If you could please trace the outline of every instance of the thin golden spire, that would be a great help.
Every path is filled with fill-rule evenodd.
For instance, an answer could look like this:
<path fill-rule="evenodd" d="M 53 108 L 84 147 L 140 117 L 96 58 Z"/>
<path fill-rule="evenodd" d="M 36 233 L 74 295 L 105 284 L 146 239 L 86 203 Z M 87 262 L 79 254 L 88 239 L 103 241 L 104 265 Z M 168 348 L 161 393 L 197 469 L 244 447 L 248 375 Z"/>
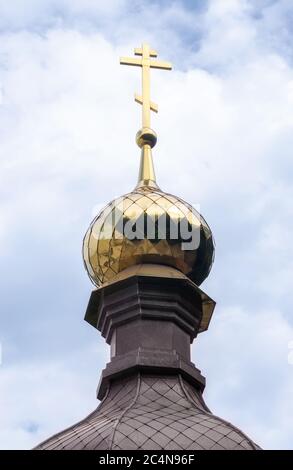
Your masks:
<path fill-rule="evenodd" d="M 153 68 L 167 70 L 171 70 L 172 66 L 169 62 L 165 62 L 151 59 L 157 57 L 157 52 L 153 50 L 146 44 L 142 44 L 142 48 L 135 48 L 133 53 L 141 58 L 121 58 L 119 63 L 125 65 L 140 66 L 142 69 L 142 94 L 140 95 L 135 94 L 135 101 L 142 105 L 142 128 L 137 132 L 136 141 L 138 145 L 142 150 L 138 183 L 137 187 L 148 186 L 157 187 L 152 157 L 152 148 L 156 144 L 157 138 L 156 134 L 151 128 L 151 111 L 158 112 L 158 108 L 157 104 L 151 101 L 150 94 L 150 69 Z"/>

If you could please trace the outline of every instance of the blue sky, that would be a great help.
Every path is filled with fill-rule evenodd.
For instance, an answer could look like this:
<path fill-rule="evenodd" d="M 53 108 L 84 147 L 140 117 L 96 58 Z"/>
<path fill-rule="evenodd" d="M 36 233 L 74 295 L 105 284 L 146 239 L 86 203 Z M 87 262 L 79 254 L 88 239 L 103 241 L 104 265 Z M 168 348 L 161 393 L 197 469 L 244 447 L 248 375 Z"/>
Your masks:
<path fill-rule="evenodd" d="M 202 287 L 218 303 L 209 331 L 198 338 L 193 347 L 193 360 L 207 378 L 205 398 L 213 412 L 234 423 L 265 448 L 293 448 L 293 321 L 292 317 L 293 267 L 292 166 L 293 90 L 292 3 L 288 0 L 271 1 L 227 0 L 202 1 L 54 0 L 0 1 L 0 279 L 2 363 L 0 367 L 0 448 L 30 448 L 46 437 L 81 418 L 96 406 L 95 392 L 101 370 L 110 356 L 102 338 L 83 319 L 92 287 L 84 270 L 81 257 L 82 238 L 98 207 L 133 188 L 137 177 L 139 153 L 133 139 L 139 126 L 139 108 L 133 101 L 133 93 L 140 90 L 139 71 L 119 66 L 119 55 L 128 55 L 143 41 L 149 41 L 163 59 L 173 61 L 172 73 L 154 71 L 152 96 L 159 104 L 159 115 L 152 120 L 160 139 L 153 155 L 160 188 L 200 205 L 203 214 L 213 230 L 216 241 L 216 259 L 211 274 Z"/>

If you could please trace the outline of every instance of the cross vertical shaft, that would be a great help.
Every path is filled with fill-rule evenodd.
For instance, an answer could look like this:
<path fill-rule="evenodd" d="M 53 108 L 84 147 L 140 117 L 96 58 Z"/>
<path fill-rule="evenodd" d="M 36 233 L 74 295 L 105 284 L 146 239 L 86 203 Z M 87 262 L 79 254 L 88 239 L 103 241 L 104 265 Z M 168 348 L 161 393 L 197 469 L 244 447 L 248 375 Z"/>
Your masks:
<path fill-rule="evenodd" d="M 149 56 L 150 58 L 149 51 L 149 46 L 143 43 L 142 48 L 142 105 L 142 128 L 151 128 L 151 122 L 150 124 L 151 119 L 150 114 L 151 107 L 150 98 L 150 70 L 149 61 L 150 63 Z"/>
<path fill-rule="evenodd" d="M 135 94 L 135 101 L 142 105 L 142 127 L 138 132 L 136 136 L 136 141 L 141 150 L 141 159 L 138 183 L 137 187 L 150 186 L 154 188 L 158 188 L 156 182 L 151 149 L 156 144 L 157 138 L 156 134 L 151 128 L 151 111 L 158 112 L 158 105 L 151 101 L 150 94 L 150 68 L 154 68 L 167 70 L 171 70 L 172 66 L 170 63 L 151 59 L 157 57 L 157 53 L 146 44 L 142 44 L 141 48 L 135 48 L 134 51 L 135 56 L 139 56 L 139 58 L 120 58 L 120 64 L 127 65 L 138 66 L 142 68 L 142 90 L 141 95 Z"/>
<path fill-rule="evenodd" d="M 147 44 L 142 44 L 142 48 L 135 48 L 134 53 L 136 56 L 140 56 L 140 58 L 121 58 L 119 63 L 125 65 L 140 66 L 142 69 L 142 95 L 135 95 L 135 101 L 142 105 L 142 129 L 148 128 L 149 130 L 151 124 L 150 110 L 157 112 L 159 107 L 151 101 L 150 94 L 150 68 L 155 68 L 165 70 L 171 70 L 172 66 L 170 63 L 151 59 L 157 57 L 156 51 L 150 49 L 150 46 Z"/>

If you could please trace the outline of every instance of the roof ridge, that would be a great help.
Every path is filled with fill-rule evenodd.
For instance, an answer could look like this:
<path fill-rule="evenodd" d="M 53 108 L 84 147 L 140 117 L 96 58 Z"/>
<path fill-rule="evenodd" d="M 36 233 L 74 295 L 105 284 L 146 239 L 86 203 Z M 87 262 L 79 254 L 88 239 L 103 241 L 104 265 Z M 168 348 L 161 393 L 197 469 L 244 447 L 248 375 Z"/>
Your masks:
<path fill-rule="evenodd" d="M 115 433 L 119 424 L 124 416 L 135 404 L 138 398 L 140 390 L 141 384 L 141 376 L 140 371 L 137 375 L 137 388 L 136 393 L 133 399 L 129 405 L 125 408 L 124 409 L 121 414 L 116 420 L 116 422 L 113 428 L 113 431 L 112 436 L 110 441 L 109 450 L 112 450 L 112 445 L 113 447 L 114 441 Z"/>
<path fill-rule="evenodd" d="M 197 408 L 198 408 L 198 404 L 196 402 L 192 397 L 186 388 L 181 374 L 177 374 L 179 375 L 179 382 L 187 401 Z M 209 409 L 205 403 L 201 395 L 200 400 L 200 401 L 204 409 L 204 413 L 205 412 L 211 413 Z"/>

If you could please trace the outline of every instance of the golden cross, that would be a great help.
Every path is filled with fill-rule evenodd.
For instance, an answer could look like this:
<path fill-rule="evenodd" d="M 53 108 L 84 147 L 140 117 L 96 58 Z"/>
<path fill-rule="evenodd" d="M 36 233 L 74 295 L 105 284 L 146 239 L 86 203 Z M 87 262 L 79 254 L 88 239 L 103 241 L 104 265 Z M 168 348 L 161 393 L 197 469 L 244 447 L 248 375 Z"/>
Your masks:
<path fill-rule="evenodd" d="M 153 50 L 146 44 L 142 44 L 141 48 L 134 48 L 134 54 L 142 57 L 138 59 L 134 58 L 120 58 L 120 64 L 127 65 L 138 66 L 142 67 L 142 95 L 135 94 L 135 101 L 140 104 L 142 104 L 142 128 L 150 128 L 150 110 L 158 113 L 158 107 L 155 103 L 150 100 L 150 68 L 162 69 L 167 70 L 171 70 L 172 66 L 170 63 L 156 60 L 151 60 L 151 58 L 157 57 L 157 52 Z"/>

